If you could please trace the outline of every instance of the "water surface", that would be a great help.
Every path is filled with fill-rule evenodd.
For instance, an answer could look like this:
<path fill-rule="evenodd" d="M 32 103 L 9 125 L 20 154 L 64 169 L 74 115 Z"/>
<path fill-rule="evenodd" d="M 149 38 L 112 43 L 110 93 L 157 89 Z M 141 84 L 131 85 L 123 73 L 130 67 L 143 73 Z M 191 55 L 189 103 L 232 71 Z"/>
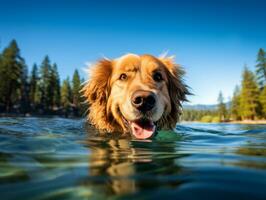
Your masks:
<path fill-rule="evenodd" d="M 92 127 L 86 126 L 84 120 L 56 118 L 0 118 L 0 189 L 1 199 L 35 199 L 39 200 L 52 199 L 180 199 L 188 200 L 193 199 L 266 199 L 266 125 L 207 124 L 185 123 L 178 125 L 175 132 L 161 132 L 152 140 L 139 141 L 115 135 L 101 136 Z"/>

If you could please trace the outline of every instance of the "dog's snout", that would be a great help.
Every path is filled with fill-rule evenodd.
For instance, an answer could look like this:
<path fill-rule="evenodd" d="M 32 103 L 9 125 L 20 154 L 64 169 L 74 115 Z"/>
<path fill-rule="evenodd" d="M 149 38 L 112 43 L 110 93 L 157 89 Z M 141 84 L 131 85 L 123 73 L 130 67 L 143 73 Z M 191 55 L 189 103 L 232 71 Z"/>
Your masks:
<path fill-rule="evenodd" d="M 134 107 L 143 112 L 151 110 L 155 105 L 156 101 L 155 94 L 153 92 L 141 90 L 137 90 L 139 91 L 134 92 L 131 99 L 131 102 Z"/>

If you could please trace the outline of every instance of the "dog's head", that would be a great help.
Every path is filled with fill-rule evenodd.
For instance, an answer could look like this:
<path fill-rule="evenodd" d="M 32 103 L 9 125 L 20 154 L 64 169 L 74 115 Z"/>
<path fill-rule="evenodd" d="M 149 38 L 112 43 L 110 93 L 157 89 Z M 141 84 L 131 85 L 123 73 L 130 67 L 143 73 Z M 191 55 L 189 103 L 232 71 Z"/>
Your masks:
<path fill-rule="evenodd" d="M 181 113 L 181 102 L 186 100 L 186 95 L 190 93 L 182 80 L 183 70 L 175 63 L 171 57 L 161 57 L 157 58 L 150 55 L 140 55 L 128 54 L 117 59 L 111 60 L 104 59 L 95 64 L 90 70 L 90 78 L 83 88 L 85 96 L 90 106 L 88 117 L 92 124 L 99 129 L 109 132 L 113 132 L 117 131 L 127 133 L 132 133 L 136 138 L 143 139 L 151 137 L 156 130 L 164 128 L 169 129 L 174 128 L 178 120 Z"/>

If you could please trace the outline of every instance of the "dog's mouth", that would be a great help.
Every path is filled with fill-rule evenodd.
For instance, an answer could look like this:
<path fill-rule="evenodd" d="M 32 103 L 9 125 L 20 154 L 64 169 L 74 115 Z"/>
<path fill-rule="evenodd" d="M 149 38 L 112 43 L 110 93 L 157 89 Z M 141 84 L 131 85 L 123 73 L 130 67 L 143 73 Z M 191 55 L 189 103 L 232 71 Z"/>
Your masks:
<path fill-rule="evenodd" d="M 140 139 L 147 139 L 152 137 L 156 132 L 156 127 L 155 123 L 151 120 L 145 118 L 141 118 L 133 121 L 130 121 L 126 119 L 123 117 L 124 122 L 129 129 L 130 132 L 135 138 Z"/>
<path fill-rule="evenodd" d="M 137 139 L 146 139 L 152 137 L 156 130 L 156 126 L 153 121 L 152 121 L 148 119 L 140 119 L 133 121 L 129 121 L 129 125 L 132 133 Z"/>
<path fill-rule="evenodd" d="M 121 115 L 125 125 L 127 126 L 130 132 L 135 138 L 140 139 L 146 139 L 150 138 L 156 134 L 156 122 L 153 122 L 151 119 L 144 117 L 139 118 L 135 120 L 127 120 L 120 111 L 120 108 L 119 111 Z"/>

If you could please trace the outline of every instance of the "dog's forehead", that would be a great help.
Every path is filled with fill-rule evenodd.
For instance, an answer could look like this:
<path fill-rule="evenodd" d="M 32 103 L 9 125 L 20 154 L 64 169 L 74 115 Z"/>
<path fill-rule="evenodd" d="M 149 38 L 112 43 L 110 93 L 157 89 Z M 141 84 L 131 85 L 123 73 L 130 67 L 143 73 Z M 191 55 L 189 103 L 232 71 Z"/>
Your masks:
<path fill-rule="evenodd" d="M 144 55 L 140 56 L 135 54 L 127 54 L 119 58 L 115 59 L 115 65 L 117 69 L 129 71 L 135 71 L 139 70 L 140 67 L 144 67 L 148 69 L 150 69 L 158 67 L 160 64 L 157 58 L 154 57 L 150 55 Z"/>
<path fill-rule="evenodd" d="M 133 70 L 134 68 L 137 69 L 140 64 L 140 56 L 139 56 L 135 54 L 127 54 L 119 58 L 115 59 L 115 65 L 117 69 L 129 70 Z"/>

